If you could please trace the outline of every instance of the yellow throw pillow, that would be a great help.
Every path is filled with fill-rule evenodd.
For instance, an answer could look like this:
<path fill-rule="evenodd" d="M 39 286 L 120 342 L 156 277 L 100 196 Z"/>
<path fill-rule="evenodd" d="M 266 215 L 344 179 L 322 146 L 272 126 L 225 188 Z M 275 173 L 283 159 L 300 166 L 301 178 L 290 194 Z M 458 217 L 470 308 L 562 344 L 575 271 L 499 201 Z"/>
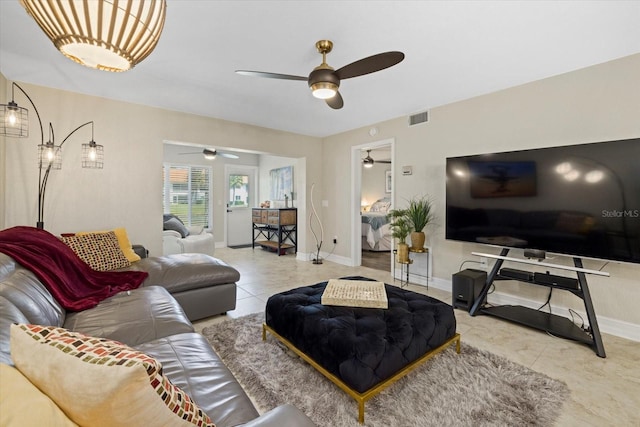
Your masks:
<path fill-rule="evenodd" d="M 11 357 L 19 371 L 48 396 L 76 423 L 96 427 L 162 426 L 215 427 L 208 416 L 179 388 L 173 385 L 163 374 L 160 362 L 145 354 L 116 341 L 88 336 L 57 327 L 19 324 L 12 324 L 10 331 Z"/>
<path fill-rule="evenodd" d="M 0 426 L 28 426 L 51 427 L 77 427 L 78 425 L 69 419 L 66 415 L 47 395 L 43 393 L 15 368 L 5 364 L 0 364 Z"/>
<path fill-rule="evenodd" d="M 112 230 L 101 231 L 83 232 L 75 233 L 79 235 L 95 233 L 106 233 L 110 231 L 113 231 L 117 237 L 118 243 L 123 253 L 127 259 L 131 262 L 135 262 L 141 259 L 139 255 L 132 249 L 132 245 L 128 236 L 125 228 L 121 227 Z"/>

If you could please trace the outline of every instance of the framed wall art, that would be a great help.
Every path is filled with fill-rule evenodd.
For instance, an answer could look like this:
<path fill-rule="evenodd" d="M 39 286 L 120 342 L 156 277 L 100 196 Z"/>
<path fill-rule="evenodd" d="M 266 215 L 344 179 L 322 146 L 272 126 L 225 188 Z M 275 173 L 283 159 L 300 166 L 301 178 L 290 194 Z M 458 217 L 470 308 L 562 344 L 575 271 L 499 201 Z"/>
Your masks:
<path fill-rule="evenodd" d="M 391 193 L 392 189 L 392 173 L 390 170 L 385 172 L 385 192 L 387 193 Z"/>
<path fill-rule="evenodd" d="M 293 166 L 289 166 L 270 170 L 270 200 L 285 200 L 285 194 L 289 199 L 293 190 Z"/>

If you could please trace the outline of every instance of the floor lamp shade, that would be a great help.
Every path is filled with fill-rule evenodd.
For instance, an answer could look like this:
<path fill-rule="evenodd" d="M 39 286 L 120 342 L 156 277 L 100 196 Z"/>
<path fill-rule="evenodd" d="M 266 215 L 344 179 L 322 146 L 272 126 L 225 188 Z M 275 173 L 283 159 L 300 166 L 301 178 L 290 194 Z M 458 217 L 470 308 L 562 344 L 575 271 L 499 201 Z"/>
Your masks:
<path fill-rule="evenodd" d="M 28 137 L 28 109 L 19 106 L 14 102 L 12 101 L 8 104 L 0 105 L 0 117 L 2 120 L 0 123 L 0 134 L 12 137 Z"/>
<path fill-rule="evenodd" d="M 61 146 L 57 146 L 50 142 L 46 142 L 48 143 L 38 145 L 38 164 L 40 169 L 45 169 L 49 168 L 52 169 L 57 170 L 61 169 L 62 163 L 62 151 Z"/>
<path fill-rule="evenodd" d="M 69 0 L 47 1 L 37 0 L 20 0 L 23 6 L 49 38 L 60 52 L 74 61 L 92 68 L 108 71 L 119 72 L 129 70 L 148 56 L 157 44 L 164 25 L 166 10 L 166 0 Z"/>
<path fill-rule="evenodd" d="M 104 155 L 104 147 L 98 144 L 92 140 L 91 142 L 86 144 L 82 144 L 82 168 L 103 169 Z"/>

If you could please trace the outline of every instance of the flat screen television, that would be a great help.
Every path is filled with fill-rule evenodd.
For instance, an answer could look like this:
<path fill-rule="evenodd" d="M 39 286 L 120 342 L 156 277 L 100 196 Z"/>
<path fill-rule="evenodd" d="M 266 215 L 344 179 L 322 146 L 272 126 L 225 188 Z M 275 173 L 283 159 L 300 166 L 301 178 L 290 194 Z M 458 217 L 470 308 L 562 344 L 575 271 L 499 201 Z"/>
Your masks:
<path fill-rule="evenodd" d="M 640 263 L 640 138 L 623 140 L 446 158 L 446 239 L 514 248 L 535 249 L 558 254 L 634 263 Z"/>

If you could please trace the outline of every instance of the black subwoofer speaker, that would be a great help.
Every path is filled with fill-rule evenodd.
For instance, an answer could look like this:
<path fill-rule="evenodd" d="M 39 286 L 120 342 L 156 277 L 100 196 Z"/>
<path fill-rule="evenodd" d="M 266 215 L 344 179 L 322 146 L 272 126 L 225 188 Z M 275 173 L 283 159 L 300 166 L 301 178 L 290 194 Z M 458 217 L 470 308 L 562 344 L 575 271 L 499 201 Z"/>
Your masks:
<path fill-rule="evenodd" d="M 481 270 L 467 269 L 452 275 L 452 307 L 462 309 L 469 311 L 478 297 L 487 279 L 487 273 Z M 484 302 L 486 302 L 486 296 Z"/>

